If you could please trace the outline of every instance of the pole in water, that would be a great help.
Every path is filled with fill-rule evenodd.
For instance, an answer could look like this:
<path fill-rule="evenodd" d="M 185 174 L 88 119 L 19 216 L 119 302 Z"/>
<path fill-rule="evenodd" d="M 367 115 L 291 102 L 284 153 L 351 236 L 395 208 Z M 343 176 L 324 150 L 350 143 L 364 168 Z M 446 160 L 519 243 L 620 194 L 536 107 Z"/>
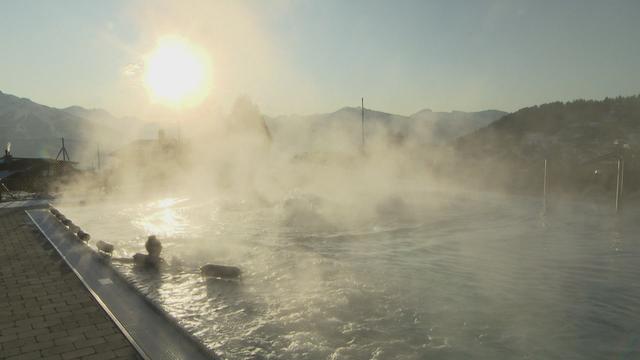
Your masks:
<path fill-rule="evenodd" d="M 624 177 L 625 167 L 625 163 L 624 156 L 621 160 L 620 187 L 620 192 L 621 202 L 624 194 Z"/>
<path fill-rule="evenodd" d="M 547 163 L 547 159 L 545 159 L 544 162 L 544 170 L 543 189 L 543 212 L 546 213 L 547 209 L 547 196 L 548 178 Z"/>
<path fill-rule="evenodd" d="M 362 147 L 362 151 L 364 151 L 365 143 L 365 137 L 364 118 L 364 98 L 361 98 L 361 117 L 362 139 L 361 145 Z"/>
<path fill-rule="evenodd" d="M 620 209 L 620 205 L 621 185 L 621 167 L 622 167 L 620 158 L 618 158 L 617 163 L 617 171 L 616 188 L 616 192 L 615 203 L 616 213 L 618 213 Z"/>

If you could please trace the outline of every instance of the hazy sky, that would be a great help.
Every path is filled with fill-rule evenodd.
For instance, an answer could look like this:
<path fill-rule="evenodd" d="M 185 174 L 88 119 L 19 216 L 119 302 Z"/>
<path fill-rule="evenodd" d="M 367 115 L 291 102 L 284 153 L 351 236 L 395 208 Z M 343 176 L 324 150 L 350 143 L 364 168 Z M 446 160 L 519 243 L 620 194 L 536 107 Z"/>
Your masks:
<path fill-rule="evenodd" d="M 640 1 L 535 0 L 471 1 L 363 1 L 349 0 L 283 1 L 50 1 L 0 1 L 0 90 L 56 107 L 75 105 L 105 108 L 119 115 L 148 116 L 163 110 L 161 105 L 151 104 L 141 80 L 143 57 L 154 49 L 158 37 L 177 34 L 207 51 L 213 65 L 213 89 L 200 109 L 225 109 L 239 95 L 248 95 L 268 114 L 325 112 L 349 105 L 358 106 L 362 95 L 368 107 L 407 115 L 426 107 L 441 111 L 495 109 L 512 111 L 525 106 L 551 101 L 636 94 L 640 92 Z"/>

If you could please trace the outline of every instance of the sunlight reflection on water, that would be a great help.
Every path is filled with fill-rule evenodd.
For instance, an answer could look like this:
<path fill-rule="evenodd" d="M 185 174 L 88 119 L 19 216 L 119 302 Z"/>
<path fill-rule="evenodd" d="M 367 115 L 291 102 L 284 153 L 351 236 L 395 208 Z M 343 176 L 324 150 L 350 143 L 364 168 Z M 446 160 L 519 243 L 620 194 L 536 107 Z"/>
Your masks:
<path fill-rule="evenodd" d="M 98 238 L 109 239 L 125 256 L 141 250 L 148 233 L 161 235 L 166 258 L 176 257 L 181 264 L 158 275 L 141 273 L 124 264 L 117 268 L 147 294 L 178 318 L 182 324 L 226 358 L 316 358 L 320 359 L 385 358 L 415 359 L 428 358 L 598 358 L 617 355 L 640 356 L 629 340 L 640 335 L 637 327 L 640 289 L 630 286 L 640 272 L 640 247 L 634 235 L 639 228 L 630 209 L 624 217 L 614 219 L 605 211 L 568 206 L 556 208 L 540 218 L 538 202 L 521 198 L 467 198 L 436 208 L 415 208 L 410 217 L 397 217 L 385 211 L 381 217 L 349 226 L 317 227 L 332 220 L 315 221 L 311 212 L 291 223 L 280 205 L 273 207 L 228 206 L 219 200 L 200 202 L 184 198 L 171 198 L 140 204 L 106 204 L 83 207 L 61 207 L 66 215 Z M 196 269 L 208 262 L 240 266 L 244 272 L 240 282 L 202 279 Z"/>
<path fill-rule="evenodd" d="M 149 234 L 154 234 L 165 237 L 171 237 L 183 235 L 190 229 L 193 228 L 188 219 L 182 212 L 178 204 L 183 203 L 188 199 L 168 198 L 142 205 L 137 209 L 131 223 L 138 228 L 144 233 Z"/>

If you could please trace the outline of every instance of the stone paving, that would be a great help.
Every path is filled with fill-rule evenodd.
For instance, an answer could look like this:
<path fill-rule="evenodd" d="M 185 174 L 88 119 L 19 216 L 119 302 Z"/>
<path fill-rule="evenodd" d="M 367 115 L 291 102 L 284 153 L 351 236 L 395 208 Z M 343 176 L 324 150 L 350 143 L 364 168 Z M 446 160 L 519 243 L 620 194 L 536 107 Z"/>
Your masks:
<path fill-rule="evenodd" d="M 37 230 L 23 210 L 1 210 L 0 215 L 0 359 L 12 360 L 17 359 L 135 359 L 140 358 L 132 346 L 50 244 Z"/>

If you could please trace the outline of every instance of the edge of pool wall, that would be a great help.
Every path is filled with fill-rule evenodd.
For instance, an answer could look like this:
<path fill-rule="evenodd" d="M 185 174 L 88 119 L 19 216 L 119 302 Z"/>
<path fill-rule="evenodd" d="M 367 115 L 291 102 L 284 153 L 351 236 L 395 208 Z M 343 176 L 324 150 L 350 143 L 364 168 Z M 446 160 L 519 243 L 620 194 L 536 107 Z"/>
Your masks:
<path fill-rule="evenodd" d="M 166 325 L 174 328 L 183 336 L 190 341 L 193 346 L 202 354 L 202 358 L 206 358 L 221 359 L 214 351 L 210 349 L 198 338 L 182 326 L 175 317 L 170 314 L 157 303 L 148 297 L 138 288 L 127 279 L 121 272 L 116 269 L 92 248 L 88 244 L 78 245 L 86 248 L 86 251 L 92 253 L 93 261 L 101 264 L 111 270 L 109 274 L 118 278 L 120 283 L 126 286 L 128 290 L 136 295 L 138 299 L 144 303 L 148 309 L 161 316 L 166 321 Z M 162 347 L 163 344 L 152 344 L 152 345 L 141 343 L 111 309 L 109 305 L 110 301 L 105 301 L 85 279 L 71 262 L 67 258 L 63 252 L 57 245 L 53 237 L 61 235 L 59 234 L 51 234 L 44 230 L 34 218 L 31 213 L 34 209 L 25 209 L 25 212 L 29 218 L 78 278 L 103 310 L 118 327 L 123 334 L 136 350 L 143 359 L 156 359 L 156 357 L 152 357 L 143 349 L 151 347 Z M 59 226 L 65 228 L 68 236 L 75 236 L 48 210 L 55 209 L 50 203 L 48 207 L 41 207 L 36 210 L 46 211 L 48 219 L 53 219 Z M 179 359 L 179 356 L 174 358 Z"/>

